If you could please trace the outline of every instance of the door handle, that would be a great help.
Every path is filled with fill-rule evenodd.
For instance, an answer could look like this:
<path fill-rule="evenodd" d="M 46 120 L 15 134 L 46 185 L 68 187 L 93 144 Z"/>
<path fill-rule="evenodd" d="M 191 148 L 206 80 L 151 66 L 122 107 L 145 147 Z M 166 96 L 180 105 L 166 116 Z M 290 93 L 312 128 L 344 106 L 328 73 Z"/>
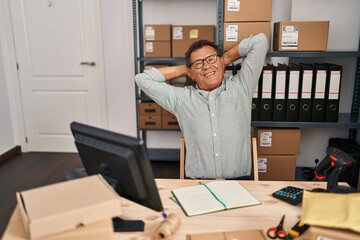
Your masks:
<path fill-rule="evenodd" d="M 94 62 L 81 62 L 80 65 L 85 65 L 94 66 L 97 64 Z"/>

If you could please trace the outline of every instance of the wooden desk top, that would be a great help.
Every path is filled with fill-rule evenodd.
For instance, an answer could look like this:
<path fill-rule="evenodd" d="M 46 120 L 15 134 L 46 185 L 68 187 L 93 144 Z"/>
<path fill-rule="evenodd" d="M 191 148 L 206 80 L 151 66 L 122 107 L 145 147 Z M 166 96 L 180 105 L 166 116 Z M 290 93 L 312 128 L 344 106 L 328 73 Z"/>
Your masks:
<path fill-rule="evenodd" d="M 276 227 L 284 213 L 285 215 L 284 228 L 287 232 L 297 223 L 301 216 L 301 205 L 294 206 L 279 200 L 272 197 L 272 193 L 279 189 L 290 185 L 299 187 L 305 189 L 309 189 L 321 187 L 326 188 L 326 182 L 270 181 L 239 181 L 241 185 L 256 197 L 263 204 L 254 206 L 223 211 L 197 216 L 187 217 L 179 206 L 170 199 L 172 189 L 184 187 L 198 184 L 198 180 L 161 179 L 157 179 L 156 181 L 165 211 L 169 214 L 176 214 L 180 217 L 182 222 L 180 227 L 172 239 L 186 240 L 186 234 L 242 230 L 251 229 L 262 229 L 266 236 L 266 230 L 270 227 Z M 114 233 L 114 240 L 139 239 L 153 239 L 154 234 L 159 225 L 163 221 L 161 213 L 154 211 L 127 200 L 123 198 L 122 202 L 123 212 L 122 218 L 126 220 L 135 220 L 140 219 L 145 222 L 145 232 Z M 9 229 L 10 223 L 3 236 L 3 239 L 14 239 L 18 240 L 27 239 L 18 235 L 13 237 L 14 229 Z M 15 209 L 9 223 L 21 222 L 20 216 Z M 307 239 L 307 232 L 300 239 Z"/>

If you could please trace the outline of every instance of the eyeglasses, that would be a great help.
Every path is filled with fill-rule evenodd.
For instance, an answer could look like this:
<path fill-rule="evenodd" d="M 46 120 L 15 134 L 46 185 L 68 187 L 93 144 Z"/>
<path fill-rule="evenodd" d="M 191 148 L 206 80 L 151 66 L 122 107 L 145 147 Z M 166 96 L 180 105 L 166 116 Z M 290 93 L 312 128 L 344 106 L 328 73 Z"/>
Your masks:
<path fill-rule="evenodd" d="M 211 55 L 203 59 L 200 59 L 195 61 L 190 64 L 190 66 L 194 67 L 195 69 L 199 69 L 203 67 L 204 65 L 204 61 L 205 61 L 209 64 L 214 64 L 217 60 L 218 55 L 216 54 L 212 54 L 214 55 Z"/>

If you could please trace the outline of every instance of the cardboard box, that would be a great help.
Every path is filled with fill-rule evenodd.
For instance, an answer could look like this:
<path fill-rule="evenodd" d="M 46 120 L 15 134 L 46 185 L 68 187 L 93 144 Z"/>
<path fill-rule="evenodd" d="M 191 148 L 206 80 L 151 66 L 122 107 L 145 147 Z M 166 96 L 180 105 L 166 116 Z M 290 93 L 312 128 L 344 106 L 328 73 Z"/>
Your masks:
<path fill-rule="evenodd" d="M 257 128 L 257 146 L 258 154 L 262 155 L 263 154 L 291 155 L 295 155 L 300 153 L 301 134 L 301 129 L 295 129 L 273 128 Z"/>
<path fill-rule="evenodd" d="M 149 58 L 156 57 L 171 57 L 171 42 L 169 41 L 146 41 L 145 44 L 145 50 L 144 48 L 145 53 L 145 57 Z"/>
<path fill-rule="evenodd" d="M 215 40 L 215 26 L 211 25 L 174 25 L 172 28 L 172 57 L 184 57 L 186 52 L 191 44 L 196 41 L 202 39 L 208 40 L 214 42 Z"/>
<path fill-rule="evenodd" d="M 177 119 L 174 115 L 164 116 L 163 114 L 162 119 L 162 128 L 165 129 L 180 129 Z"/>
<path fill-rule="evenodd" d="M 120 198 L 118 195 L 103 178 L 100 174 L 87 177 L 37 188 L 16 193 L 17 201 L 23 222 L 27 235 L 30 239 L 35 239 L 43 237 L 48 237 L 57 234 L 75 230 L 121 215 L 121 207 Z M 109 225 L 112 226 L 112 222 L 108 221 Z"/>
<path fill-rule="evenodd" d="M 68 231 L 46 237 L 39 238 L 42 240 L 95 240 L 112 240 L 114 235 L 113 230 L 113 226 L 111 218 L 99 221 L 93 224 L 90 224 L 72 231 Z M 29 239 L 27 235 L 23 224 L 18 205 L 14 211 L 3 235 L 1 239 L 8 240 L 27 240 Z"/>
<path fill-rule="evenodd" d="M 230 49 L 235 45 L 239 43 L 244 39 L 250 37 L 251 35 L 255 35 L 259 33 L 263 33 L 266 35 L 269 42 L 269 47 L 270 45 L 270 22 L 226 22 L 228 23 L 224 23 L 224 36 L 223 40 L 224 46 L 224 51 L 226 51 Z"/>
<path fill-rule="evenodd" d="M 274 51 L 327 51 L 329 28 L 329 21 L 305 21 L 303 22 L 278 22 L 274 23 L 273 46 Z"/>
<path fill-rule="evenodd" d="M 266 21 L 270 22 L 272 13 L 272 0 L 240 0 L 242 1 L 225 0 L 224 11 L 224 18 L 225 22 L 250 21 Z"/>
<path fill-rule="evenodd" d="M 258 155 L 258 171 L 260 180 L 272 180 L 291 181 L 295 181 L 296 163 L 296 155 Z"/>
<path fill-rule="evenodd" d="M 354 232 L 354 231 L 329 228 L 312 226 L 309 228 L 310 236 L 309 240 L 351 240 L 360 239 L 360 233 Z"/>
<path fill-rule="evenodd" d="M 142 129 L 160 129 L 162 125 L 161 124 L 161 116 L 148 116 L 140 115 L 139 120 L 139 127 Z"/>
<path fill-rule="evenodd" d="M 139 113 L 141 117 L 143 115 L 148 116 L 161 116 L 162 112 L 162 108 L 157 103 L 153 102 L 142 102 L 140 103 L 139 104 Z"/>
<path fill-rule="evenodd" d="M 161 25 L 155 24 L 153 25 L 145 25 L 144 30 L 145 41 L 165 41 L 170 42 L 171 40 L 171 25 Z"/>

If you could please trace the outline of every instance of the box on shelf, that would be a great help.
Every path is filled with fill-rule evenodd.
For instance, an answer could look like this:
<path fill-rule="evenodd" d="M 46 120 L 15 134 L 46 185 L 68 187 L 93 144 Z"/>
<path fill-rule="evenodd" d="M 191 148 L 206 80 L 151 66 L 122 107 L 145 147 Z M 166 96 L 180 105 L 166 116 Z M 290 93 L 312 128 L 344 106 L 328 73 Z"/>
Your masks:
<path fill-rule="evenodd" d="M 273 46 L 274 51 L 327 51 L 329 28 L 329 21 L 293 21 L 291 22 L 278 22 L 274 23 Z"/>
<path fill-rule="evenodd" d="M 152 24 L 154 25 L 145 25 L 144 29 L 145 33 L 144 32 L 145 40 L 146 41 L 165 41 L 170 42 L 171 40 L 171 26 L 170 24 L 166 25 Z"/>
<path fill-rule="evenodd" d="M 224 18 L 225 22 L 250 21 L 271 21 L 272 9 L 272 0 L 240 0 L 242 1 L 225 0 L 224 14 Z"/>
<path fill-rule="evenodd" d="M 180 129 L 177 119 L 174 115 L 163 115 L 162 118 L 162 128 L 165 129 Z"/>
<path fill-rule="evenodd" d="M 145 57 L 149 58 L 156 57 L 165 57 L 163 58 L 171 57 L 171 42 L 169 41 L 146 41 L 145 44 Z"/>
<path fill-rule="evenodd" d="M 112 239 L 113 231 L 111 218 L 122 215 L 120 199 L 118 195 L 103 178 L 100 174 L 91 176 L 41 187 L 19 192 L 16 194 L 18 206 L 27 236 L 31 239 L 44 238 L 66 233 L 77 235 L 86 231 L 82 229 L 92 226 L 97 223 L 106 222 L 108 226 L 101 235 L 101 239 Z M 104 229 L 99 229 L 100 233 Z"/>
<path fill-rule="evenodd" d="M 153 102 L 142 102 L 140 103 L 139 104 L 139 112 L 140 116 L 144 115 L 149 116 L 160 116 L 161 114 L 162 109 L 157 103 Z"/>
<path fill-rule="evenodd" d="M 293 181 L 295 180 L 296 164 L 296 155 L 258 155 L 258 171 L 260 180 L 276 180 Z"/>
<path fill-rule="evenodd" d="M 261 155 L 266 154 L 266 155 L 270 154 L 283 155 L 295 155 L 300 153 L 301 134 L 301 130 L 299 129 L 272 128 L 257 128 L 257 146 L 258 154 Z"/>
<path fill-rule="evenodd" d="M 214 42 L 215 40 L 215 26 L 211 25 L 173 25 L 172 30 L 172 57 L 184 57 L 186 52 L 191 44 L 196 41 L 201 39 L 205 39 Z"/>
<path fill-rule="evenodd" d="M 227 22 L 225 23 L 224 24 L 224 34 L 223 39 L 224 47 L 224 51 L 226 51 L 232 48 L 232 47 L 240 42 L 244 39 L 251 36 L 251 35 L 255 35 L 259 33 L 263 33 L 266 35 L 269 42 L 269 47 L 270 45 L 270 22 Z"/>
<path fill-rule="evenodd" d="M 159 129 L 162 127 L 161 116 L 155 116 L 147 115 L 149 116 L 144 115 L 140 115 L 139 120 L 139 127 L 142 129 Z"/>

